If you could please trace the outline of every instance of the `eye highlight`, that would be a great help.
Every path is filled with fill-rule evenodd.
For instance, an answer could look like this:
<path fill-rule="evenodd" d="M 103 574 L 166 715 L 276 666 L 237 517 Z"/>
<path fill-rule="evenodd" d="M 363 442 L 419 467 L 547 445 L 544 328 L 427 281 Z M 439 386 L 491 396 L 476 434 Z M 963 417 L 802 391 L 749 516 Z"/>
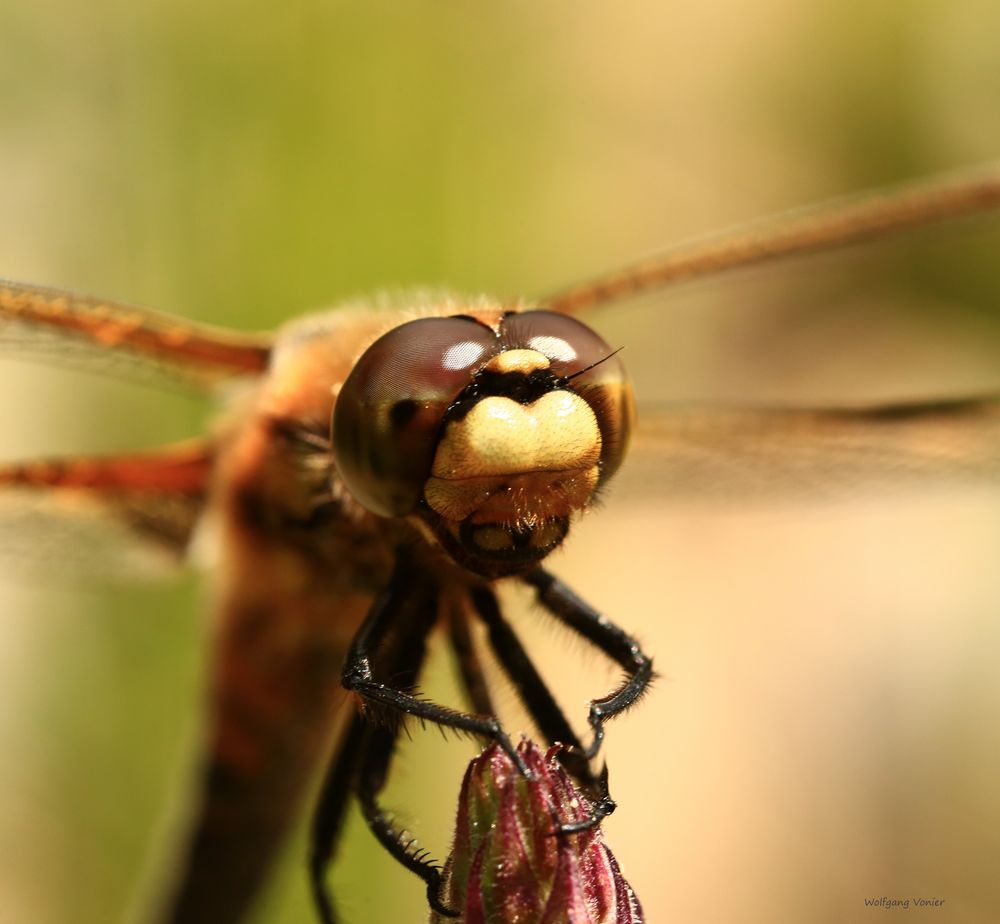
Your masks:
<path fill-rule="evenodd" d="M 528 342 L 528 347 L 546 356 L 551 360 L 555 360 L 566 363 L 571 362 L 577 358 L 576 350 L 563 338 L 547 335 L 538 335 L 531 338 Z"/>
<path fill-rule="evenodd" d="M 442 368 L 451 371 L 467 370 L 478 362 L 486 352 L 486 347 L 482 344 L 471 340 L 466 340 L 447 348 L 442 359 Z"/>

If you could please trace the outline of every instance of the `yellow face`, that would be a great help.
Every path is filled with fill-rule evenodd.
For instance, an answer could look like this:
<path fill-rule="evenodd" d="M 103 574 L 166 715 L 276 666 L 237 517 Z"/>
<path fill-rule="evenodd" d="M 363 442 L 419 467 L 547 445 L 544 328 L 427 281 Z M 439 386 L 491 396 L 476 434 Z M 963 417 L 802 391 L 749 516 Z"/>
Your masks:
<path fill-rule="evenodd" d="M 462 316 L 420 319 L 400 326 L 375 342 L 361 358 L 338 397 L 333 426 L 338 469 L 346 485 L 363 505 L 384 516 L 411 516 L 442 545 L 457 562 L 477 574 L 500 576 L 527 570 L 561 544 L 575 515 L 584 509 L 622 461 L 634 415 L 631 390 L 622 365 L 608 344 L 583 324 L 565 316 L 539 312 L 496 312 L 493 318 Z"/>

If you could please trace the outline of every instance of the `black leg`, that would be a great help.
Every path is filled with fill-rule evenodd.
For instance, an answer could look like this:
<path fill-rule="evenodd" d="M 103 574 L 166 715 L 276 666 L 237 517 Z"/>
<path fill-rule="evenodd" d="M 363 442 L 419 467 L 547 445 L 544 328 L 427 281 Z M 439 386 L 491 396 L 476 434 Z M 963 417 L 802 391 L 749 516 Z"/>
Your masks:
<path fill-rule="evenodd" d="M 489 587 L 481 586 L 472 590 L 471 597 L 476 612 L 488 629 L 490 643 L 500 664 L 513 684 L 522 702 L 544 737 L 551 743 L 560 742 L 582 754 L 583 747 L 517 636 L 503 617 L 494 593 Z"/>
<path fill-rule="evenodd" d="M 378 803 L 378 796 L 384 789 L 399 735 L 404 725 L 400 721 L 370 728 L 364 741 L 356 784 L 362 812 L 369 827 L 380 842 L 397 861 L 423 879 L 427 887 L 427 898 L 432 909 L 445 916 L 457 916 L 441 902 L 442 877 L 440 867 L 431 861 L 426 851 L 415 848 L 416 840 L 406 830 L 396 827 L 389 816 Z M 436 620 L 438 599 L 436 589 L 418 585 L 407 589 L 406 604 L 412 609 L 399 612 L 403 620 L 386 654 L 385 667 L 396 683 L 411 691 L 416 689 L 418 677 L 426 655 L 428 635 Z"/>
<path fill-rule="evenodd" d="M 454 595 L 446 602 L 449 638 L 456 657 L 460 680 L 468 702 L 474 712 L 485 715 L 492 715 L 496 714 L 481 662 L 471 636 L 465 596 Z"/>
<path fill-rule="evenodd" d="M 526 765 L 495 717 L 458 711 L 425 700 L 390 685 L 385 678 L 377 677 L 372 665 L 383 651 L 386 633 L 406 621 L 399 617 L 402 610 L 412 608 L 414 587 L 420 587 L 420 578 L 412 574 L 407 563 L 401 562 L 390 586 L 375 603 L 351 644 L 342 673 L 342 683 L 346 688 L 359 694 L 366 702 L 495 741 L 503 748 L 525 776 L 531 776 Z"/>
<path fill-rule="evenodd" d="M 333 901 L 326 884 L 325 873 L 336 851 L 348 802 L 354 791 L 357 771 L 361 758 L 368 729 L 358 713 L 352 717 L 343 739 L 338 745 L 323 785 L 312 824 L 309 872 L 313 897 L 323 924 L 336 924 L 337 918 Z"/>
<path fill-rule="evenodd" d="M 613 812 L 616 807 L 608 792 L 606 768 L 600 775 L 595 777 L 579 740 L 515 632 L 503 617 L 494 593 L 489 587 L 480 586 L 470 593 L 476 611 L 488 629 L 490 643 L 501 665 L 518 692 L 519 697 L 543 736 L 551 743 L 559 742 L 567 746 L 558 755 L 560 762 L 587 790 L 593 801 L 591 816 L 585 821 L 561 826 L 563 832 L 579 831 L 595 826 L 605 817 Z"/>
<path fill-rule="evenodd" d="M 400 728 L 373 727 L 365 749 L 359 781 L 358 795 L 363 815 L 375 836 L 396 860 L 423 879 L 427 887 L 427 900 L 433 910 L 447 917 L 458 917 L 457 913 L 445 906 L 441 900 L 442 878 L 441 868 L 429 859 L 426 851 L 415 849 L 416 840 L 404 829 L 396 827 L 378 802 L 378 795 L 384 788 Z"/>
<path fill-rule="evenodd" d="M 377 803 L 377 796 L 384 787 L 399 734 L 404 726 L 397 712 L 386 710 L 383 723 L 375 727 L 358 712 L 352 719 L 343 742 L 325 780 L 313 825 L 310 873 L 313 895 L 323 924 L 337 924 L 334 904 L 325 883 L 325 873 L 333 858 L 349 797 L 357 793 L 367 824 L 391 855 L 427 882 L 429 903 L 441 914 L 453 914 L 440 903 L 441 868 L 429 861 L 426 852 L 414 850 L 415 840 L 404 831 L 395 827 Z M 397 694 L 411 697 L 426 653 L 426 640 L 438 616 L 438 590 L 407 569 L 404 562 L 398 569 L 386 593 L 376 602 L 359 635 L 367 632 L 373 662 L 398 687 Z M 388 706 L 392 704 L 376 700 L 377 704 Z"/>
<path fill-rule="evenodd" d="M 622 667 L 627 673 L 626 681 L 609 695 L 592 701 L 590 705 L 589 723 L 594 735 L 592 742 L 585 752 L 588 758 L 593 758 L 599 750 L 604 736 L 604 723 L 636 702 L 648 687 L 653 677 L 652 662 L 642 651 L 634 639 L 575 595 L 567 586 L 543 569 L 539 568 L 522 577 L 524 581 L 536 590 L 539 602 L 555 617 L 589 641 Z"/>

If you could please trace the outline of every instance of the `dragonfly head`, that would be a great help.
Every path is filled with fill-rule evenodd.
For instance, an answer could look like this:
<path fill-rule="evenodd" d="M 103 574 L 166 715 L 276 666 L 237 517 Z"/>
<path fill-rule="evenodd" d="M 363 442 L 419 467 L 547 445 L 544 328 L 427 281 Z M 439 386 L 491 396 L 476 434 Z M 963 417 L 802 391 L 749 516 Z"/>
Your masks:
<path fill-rule="evenodd" d="M 572 318 L 542 310 L 416 319 L 395 328 L 374 342 L 358 361 L 338 395 L 332 423 L 337 466 L 346 487 L 367 509 L 386 517 L 415 517 L 459 564 L 478 574 L 494 577 L 527 571 L 561 544 L 575 515 L 587 507 L 623 460 L 634 415 L 632 392 L 619 357 L 594 331 Z"/>

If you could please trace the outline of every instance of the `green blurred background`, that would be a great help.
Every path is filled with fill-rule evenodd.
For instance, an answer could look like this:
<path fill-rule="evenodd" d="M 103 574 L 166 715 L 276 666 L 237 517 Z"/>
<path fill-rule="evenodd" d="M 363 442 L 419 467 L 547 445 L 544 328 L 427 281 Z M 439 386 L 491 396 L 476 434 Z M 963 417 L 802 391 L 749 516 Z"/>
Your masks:
<path fill-rule="evenodd" d="M 509 295 L 543 293 L 683 238 L 824 197 L 994 157 L 1000 148 L 1000 7 L 988 0 L 656 3 L 254 3 L 4 1 L 0 15 L 0 275 L 123 298 L 226 325 L 261 329 L 345 297 L 420 284 Z M 724 507 L 626 501 L 590 518 L 555 566 L 584 595 L 643 638 L 664 676 L 656 692 L 609 733 L 612 780 L 622 804 L 607 831 L 653 922 L 867 921 L 864 897 L 940 896 L 935 922 L 1000 919 L 1000 743 L 998 490 L 942 487 L 917 494 L 866 495 L 846 505 L 794 502 Z M 206 623 L 198 580 L 153 589 L 76 587 L 54 554 L 42 579 L 5 580 L 0 607 L 0 920 L 104 924 L 136 907 L 182 801 L 197 719 Z M 924 396 L 1000 386 L 998 221 L 980 220 L 916 233 L 910 239 L 646 298 L 594 318 L 611 342 L 624 345 L 642 398 L 803 402 Z M 0 369 L 3 456 L 145 446 L 198 432 L 209 409 L 188 398 L 20 364 L 13 356 Z M 355 817 L 335 881 L 348 922 L 424 920 L 421 885 L 382 856 Z M 391 798 L 441 856 L 467 744 L 429 744 L 425 735 L 403 754 Z M 544 629 L 533 633 L 569 703 L 601 691 L 611 675 L 592 660 L 561 665 L 565 640 Z M 261 922 L 310 922 L 299 838 L 257 918 Z M 434 695 L 453 696 L 446 679 L 434 679 Z"/>

